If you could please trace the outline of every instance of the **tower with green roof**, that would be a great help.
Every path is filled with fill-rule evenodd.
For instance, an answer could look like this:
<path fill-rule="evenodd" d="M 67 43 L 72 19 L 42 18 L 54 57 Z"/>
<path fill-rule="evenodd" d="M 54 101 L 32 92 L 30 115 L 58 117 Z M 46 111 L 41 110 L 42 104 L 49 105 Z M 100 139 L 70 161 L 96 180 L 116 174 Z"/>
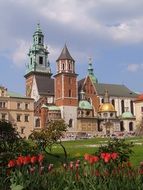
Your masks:
<path fill-rule="evenodd" d="M 93 83 L 96 84 L 94 83 L 98 83 L 98 81 L 95 75 L 94 74 L 93 68 L 92 65 L 92 60 L 93 59 L 89 58 L 88 69 L 88 75 Z"/>
<path fill-rule="evenodd" d="M 51 71 L 50 64 L 48 59 L 48 55 L 49 53 L 47 48 L 48 47 L 44 45 L 44 36 L 40 27 L 40 24 L 38 23 L 35 31 L 33 35 L 33 40 L 32 45 L 29 50 L 28 54 L 29 60 L 28 58 L 28 62 L 26 65 L 26 72 L 25 76 L 26 80 L 26 94 L 27 96 L 31 96 L 32 87 L 34 78 L 34 76 L 45 76 L 49 78 L 50 78 L 52 74 Z"/>

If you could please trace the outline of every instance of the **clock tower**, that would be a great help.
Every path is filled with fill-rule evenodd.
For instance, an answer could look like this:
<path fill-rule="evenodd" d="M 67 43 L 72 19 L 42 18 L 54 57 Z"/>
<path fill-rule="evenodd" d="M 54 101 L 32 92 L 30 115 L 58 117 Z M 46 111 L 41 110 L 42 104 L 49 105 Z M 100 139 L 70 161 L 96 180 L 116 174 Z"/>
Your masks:
<path fill-rule="evenodd" d="M 38 89 L 36 81 L 36 77 L 39 79 L 41 77 L 51 78 L 51 72 L 50 65 L 48 60 L 48 56 L 49 52 L 48 51 L 47 46 L 44 46 L 44 36 L 40 27 L 40 24 L 37 24 L 37 26 L 36 30 L 33 35 L 33 41 L 32 45 L 29 50 L 28 57 L 29 55 L 29 60 L 26 66 L 26 73 L 24 77 L 25 77 L 26 81 L 26 96 L 31 97 L 37 100 L 39 98 L 38 95 Z"/>

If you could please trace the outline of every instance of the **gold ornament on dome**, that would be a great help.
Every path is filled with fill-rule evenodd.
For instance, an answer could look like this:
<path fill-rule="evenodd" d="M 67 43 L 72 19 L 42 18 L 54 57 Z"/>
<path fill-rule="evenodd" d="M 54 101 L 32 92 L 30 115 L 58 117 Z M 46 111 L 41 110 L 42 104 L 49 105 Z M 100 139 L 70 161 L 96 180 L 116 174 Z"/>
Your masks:
<path fill-rule="evenodd" d="M 115 112 L 115 109 L 113 105 L 109 103 L 106 103 L 102 104 L 99 108 L 99 112 Z"/>

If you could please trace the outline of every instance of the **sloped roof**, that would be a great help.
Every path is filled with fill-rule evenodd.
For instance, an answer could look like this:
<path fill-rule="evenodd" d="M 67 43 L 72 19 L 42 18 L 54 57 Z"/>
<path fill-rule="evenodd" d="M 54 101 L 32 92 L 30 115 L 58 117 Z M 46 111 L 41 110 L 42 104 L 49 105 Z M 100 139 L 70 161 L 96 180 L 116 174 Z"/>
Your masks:
<path fill-rule="evenodd" d="M 121 97 L 126 97 L 135 98 L 139 95 L 138 94 L 134 92 L 129 89 L 124 85 L 118 84 L 114 84 L 98 83 L 94 83 L 94 85 L 97 91 L 97 94 L 101 96 L 104 96 L 105 92 L 105 90 L 108 90 L 108 92 L 110 96 Z M 85 79 L 86 78 L 82 79 L 79 81 L 78 82 L 78 87 L 79 91 L 82 89 Z"/>
<path fill-rule="evenodd" d="M 142 102 L 143 100 L 143 94 L 140 94 L 135 101 L 136 102 Z"/>
<path fill-rule="evenodd" d="M 66 43 L 58 59 L 57 58 L 57 62 L 59 60 L 67 60 L 65 59 L 69 60 L 73 60 L 74 62 L 74 60 L 70 54 L 66 45 Z"/>
<path fill-rule="evenodd" d="M 17 98 L 30 99 L 31 99 L 33 98 L 27 97 L 16 92 L 8 91 L 7 92 L 7 96 L 5 97 Z"/>
<path fill-rule="evenodd" d="M 54 79 L 48 77 L 44 75 L 40 76 L 42 75 L 38 75 L 36 76 L 35 77 L 36 81 L 39 94 L 42 95 L 54 95 Z"/>
<path fill-rule="evenodd" d="M 138 96 L 139 95 L 129 89 L 124 85 L 116 84 L 107 84 L 101 83 L 97 83 L 95 84 L 94 84 L 98 94 L 100 95 L 104 95 L 106 89 L 107 90 L 108 90 L 109 95 L 111 96 L 126 97 L 130 97 L 134 98 Z"/>

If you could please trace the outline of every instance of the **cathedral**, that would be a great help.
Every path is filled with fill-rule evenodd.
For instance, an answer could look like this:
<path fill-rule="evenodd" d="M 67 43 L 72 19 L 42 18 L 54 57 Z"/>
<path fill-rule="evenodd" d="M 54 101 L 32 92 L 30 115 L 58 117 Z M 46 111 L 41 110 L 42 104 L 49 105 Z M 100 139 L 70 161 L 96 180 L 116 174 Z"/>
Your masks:
<path fill-rule="evenodd" d="M 94 73 L 91 59 L 89 59 L 87 75 L 84 79 L 78 80 L 75 68 L 76 63 L 68 49 L 67 45 L 65 44 L 58 58 L 55 58 L 56 66 L 56 73 L 53 75 L 51 71 L 50 64 L 48 57 L 49 52 L 47 46 L 44 45 L 44 36 L 38 23 L 37 27 L 33 35 L 33 41 L 28 54 L 29 59 L 26 68 L 25 78 L 26 82 L 26 96 L 34 99 L 34 129 L 38 130 L 47 126 L 49 121 L 53 120 L 62 119 L 69 125 L 68 133 L 75 135 L 83 133 L 98 136 L 104 135 L 105 136 L 114 134 L 129 133 L 133 133 L 136 129 L 136 124 L 135 101 L 138 96 L 139 95 L 129 89 L 124 85 L 114 84 L 100 83 Z"/>

